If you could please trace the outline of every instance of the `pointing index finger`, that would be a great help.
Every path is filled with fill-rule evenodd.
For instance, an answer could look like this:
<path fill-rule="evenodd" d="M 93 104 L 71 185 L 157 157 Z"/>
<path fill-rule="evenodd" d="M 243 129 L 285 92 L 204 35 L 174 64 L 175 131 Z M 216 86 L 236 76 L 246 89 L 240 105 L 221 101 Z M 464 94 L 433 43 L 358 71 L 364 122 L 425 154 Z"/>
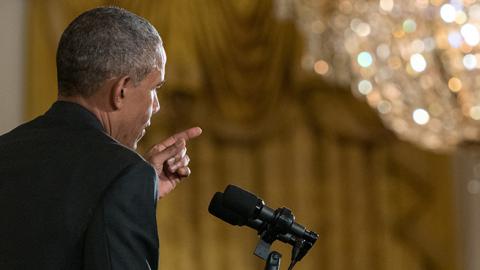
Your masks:
<path fill-rule="evenodd" d="M 195 127 L 191 128 L 175 134 L 171 136 L 164 141 L 157 145 L 161 147 L 160 151 L 172 145 L 177 141 L 182 139 L 186 141 L 193 138 L 197 137 L 202 133 L 202 129 L 199 127 Z"/>
<path fill-rule="evenodd" d="M 192 139 L 199 136 L 202 132 L 202 129 L 199 127 L 195 127 L 188 129 L 178 133 L 172 136 L 175 140 L 183 139 L 186 141 L 188 141 L 190 139 Z"/>

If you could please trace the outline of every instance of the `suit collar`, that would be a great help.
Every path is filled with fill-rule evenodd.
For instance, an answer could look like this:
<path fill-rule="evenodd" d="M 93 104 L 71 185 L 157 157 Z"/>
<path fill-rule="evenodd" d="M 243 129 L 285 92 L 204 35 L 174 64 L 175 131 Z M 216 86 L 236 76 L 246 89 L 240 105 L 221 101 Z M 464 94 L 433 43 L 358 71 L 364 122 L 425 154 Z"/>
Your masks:
<path fill-rule="evenodd" d="M 105 132 L 105 130 L 103 126 L 97 117 L 91 112 L 84 107 L 76 103 L 65 101 L 56 101 L 51 107 L 45 114 L 46 117 L 51 117 L 62 120 L 70 124 L 78 127 L 83 126 L 93 128 Z"/>

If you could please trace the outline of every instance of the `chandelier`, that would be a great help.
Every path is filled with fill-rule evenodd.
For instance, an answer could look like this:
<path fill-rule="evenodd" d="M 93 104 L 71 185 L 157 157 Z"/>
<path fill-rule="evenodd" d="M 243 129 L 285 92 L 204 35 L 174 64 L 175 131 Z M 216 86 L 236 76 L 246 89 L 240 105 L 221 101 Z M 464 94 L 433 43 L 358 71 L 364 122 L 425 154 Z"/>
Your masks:
<path fill-rule="evenodd" d="M 440 152 L 452 150 L 459 142 L 480 140 L 480 0 L 453 0 L 449 1 L 437 0 L 342 0 L 338 1 L 318 0 L 278 0 L 277 5 L 278 17 L 294 17 L 301 31 L 305 34 L 307 47 L 302 62 L 304 68 L 315 72 L 328 81 L 349 86 L 355 96 L 365 100 L 373 108 L 377 111 L 386 127 L 394 131 L 399 138 L 412 142 L 424 148 Z"/>

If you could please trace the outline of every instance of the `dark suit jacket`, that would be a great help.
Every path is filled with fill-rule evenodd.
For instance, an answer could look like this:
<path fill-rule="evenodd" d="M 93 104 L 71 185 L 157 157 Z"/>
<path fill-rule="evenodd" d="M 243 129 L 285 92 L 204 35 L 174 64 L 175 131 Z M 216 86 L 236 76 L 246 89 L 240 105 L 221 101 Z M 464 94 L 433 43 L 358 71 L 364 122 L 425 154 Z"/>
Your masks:
<path fill-rule="evenodd" d="M 156 222 L 156 175 L 154 169 L 137 154 L 121 145 L 106 134 L 101 124 L 94 115 L 79 105 L 67 102 L 56 102 L 46 114 L 11 131 L 0 137 L 0 269 L 10 270 L 21 269 L 127 269 L 135 270 L 157 269 L 158 257 L 158 242 Z"/>

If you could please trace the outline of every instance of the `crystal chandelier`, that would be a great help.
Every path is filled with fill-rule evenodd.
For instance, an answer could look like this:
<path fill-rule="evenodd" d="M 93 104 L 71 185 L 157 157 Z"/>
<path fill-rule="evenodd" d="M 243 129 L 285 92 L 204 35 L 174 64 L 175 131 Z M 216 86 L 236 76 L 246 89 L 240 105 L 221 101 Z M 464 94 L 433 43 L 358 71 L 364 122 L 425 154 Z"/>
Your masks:
<path fill-rule="evenodd" d="M 355 96 L 365 99 L 371 107 L 377 111 L 385 125 L 392 130 L 402 139 L 410 141 L 425 148 L 437 151 L 450 151 L 461 141 L 480 140 L 480 0 L 381 0 L 377 1 L 359 0 L 342 0 L 334 2 L 323 0 L 281 0 L 276 3 L 284 8 L 278 8 L 280 16 L 294 16 L 300 29 L 305 35 L 307 42 L 306 53 L 302 62 L 303 67 L 316 72 L 328 81 L 350 86 Z"/>

